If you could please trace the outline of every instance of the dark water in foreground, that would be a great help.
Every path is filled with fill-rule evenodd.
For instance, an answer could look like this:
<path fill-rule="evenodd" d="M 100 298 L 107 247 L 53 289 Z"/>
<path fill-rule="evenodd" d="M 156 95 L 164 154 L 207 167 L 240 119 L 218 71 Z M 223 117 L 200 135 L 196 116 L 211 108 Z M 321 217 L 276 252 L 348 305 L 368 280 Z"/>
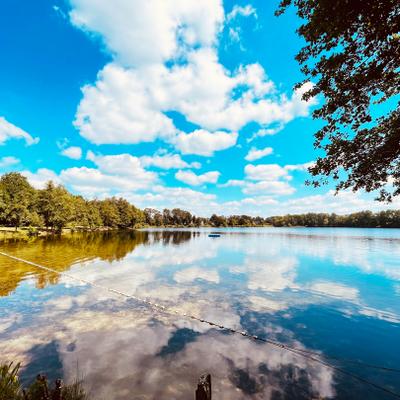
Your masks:
<path fill-rule="evenodd" d="M 152 231 L 129 233 L 77 234 L 59 239 L 42 239 L 27 243 L 0 243 L 0 250 L 102 285 L 154 301 L 167 307 L 290 345 L 346 360 L 329 362 L 400 393 L 400 372 L 383 372 L 348 360 L 400 369 L 400 230 L 358 229 L 266 229 L 227 229 L 217 238 L 209 238 L 207 230 Z M 23 378 L 28 381 L 41 371 L 47 371 L 50 378 L 61 376 L 66 380 L 74 379 L 78 369 L 86 378 L 86 384 L 94 399 L 192 399 L 198 377 L 204 372 L 212 373 L 214 399 L 305 399 L 324 398 L 347 399 L 389 399 L 393 397 L 298 355 L 182 317 L 167 316 L 134 301 L 0 256 L 0 360 L 19 360 L 24 365 Z"/>

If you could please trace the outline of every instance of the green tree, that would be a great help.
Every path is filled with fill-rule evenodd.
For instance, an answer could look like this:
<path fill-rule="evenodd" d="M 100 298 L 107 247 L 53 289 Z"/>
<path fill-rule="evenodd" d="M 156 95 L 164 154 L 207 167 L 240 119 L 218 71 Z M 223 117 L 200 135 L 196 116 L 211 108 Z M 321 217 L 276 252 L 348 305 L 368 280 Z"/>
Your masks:
<path fill-rule="evenodd" d="M 87 228 L 90 227 L 89 217 L 88 202 L 81 196 L 71 196 L 72 214 L 70 220 L 70 226 L 75 227 Z"/>
<path fill-rule="evenodd" d="M 100 212 L 102 220 L 104 224 L 104 226 L 114 228 L 118 227 L 120 224 L 120 217 L 119 210 L 117 206 L 115 201 L 111 199 L 106 199 L 100 202 Z"/>
<path fill-rule="evenodd" d="M 172 224 L 172 218 L 171 211 L 168 209 L 164 209 L 163 212 L 163 223 L 164 225 L 168 225 Z"/>
<path fill-rule="evenodd" d="M 145 223 L 151 226 L 155 225 L 155 216 L 157 212 L 158 214 L 158 210 L 151 208 L 146 208 L 143 210 L 145 217 Z"/>
<path fill-rule="evenodd" d="M 46 185 L 45 189 L 39 191 L 38 202 L 38 213 L 42 216 L 44 223 L 47 228 L 51 228 L 57 231 L 61 231 L 64 226 L 72 219 L 74 210 L 73 203 L 74 201 L 72 195 L 62 186 L 57 186 L 50 180 Z"/>
<path fill-rule="evenodd" d="M 171 216 L 172 222 L 175 225 L 179 225 L 190 226 L 192 221 L 192 216 L 190 212 L 178 208 L 174 208 L 171 212 Z"/>
<path fill-rule="evenodd" d="M 210 218 L 210 222 L 213 226 L 218 227 L 222 227 L 227 226 L 227 221 L 225 217 L 223 216 L 219 216 L 215 214 L 213 214 Z"/>
<path fill-rule="evenodd" d="M 145 217 L 144 212 L 140 209 L 132 205 L 133 217 L 132 222 L 133 226 L 145 224 Z"/>
<path fill-rule="evenodd" d="M 390 200 L 400 192 L 400 104 L 396 98 L 400 91 L 400 2 L 396 0 L 282 0 L 276 15 L 282 14 L 291 3 L 296 7 L 298 16 L 305 22 L 299 27 L 298 32 L 304 39 L 306 43 L 296 57 L 306 78 L 297 87 L 310 80 L 316 83 L 302 95 L 305 100 L 321 94 L 325 101 L 322 106 L 313 113 L 314 118 L 325 120 L 326 124 L 316 133 L 315 147 L 325 151 L 326 155 L 318 158 L 314 166 L 309 169 L 315 179 L 310 183 L 317 187 L 332 177 L 336 182 L 336 190 L 349 189 L 355 190 L 363 189 L 369 191 L 380 190 L 379 200 Z M 373 104 L 385 103 L 388 111 L 382 116 Z M 389 191 L 386 184 L 391 181 L 394 189 Z"/>
<path fill-rule="evenodd" d="M 156 209 L 149 208 L 145 208 L 143 211 L 145 216 L 145 220 L 146 224 L 154 226 L 162 226 L 164 222 L 163 215 Z"/>
<path fill-rule="evenodd" d="M 115 204 L 118 210 L 119 215 L 119 219 L 118 228 L 132 228 L 136 224 L 138 216 L 137 209 L 126 200 L 122 198 L 117 199 L 113 198 L 112 200 Z"/>
<path fill-rule="evenodd" d="M 36 199 L 36 192 L 32 186 L 28 182 L 26 178 L 19 173 L 12 172 L 3 175 L 0 180 L 0 217 L 1 223 L 5 225 L 18 227 L 22 225 L 28 225 L 32 222 L 37 222 L 39 221 L 34 210 L 34 206 Z"/>
<path fill-rule="evenodd" d="M 119 216 L 119 220 L 118 227 L 121 228 L 129 228 L 133 226 L 132 222 L 133 216 L 132 207 L 127 200 L 120 198 L 117 199 L 113 198 L 112 200 L 115 204 L 118 210 Z"/>
<path fill-rule="evenodd" d="M 100 227 L 104 225 L 103 222 L 100 210 L 100 202 L 96 200 L 92 200 L 94 201 L 87 201 L 86 208 L 87 208 L 88 218 L 88 223 L 90 228 L 92 229 Z"/>

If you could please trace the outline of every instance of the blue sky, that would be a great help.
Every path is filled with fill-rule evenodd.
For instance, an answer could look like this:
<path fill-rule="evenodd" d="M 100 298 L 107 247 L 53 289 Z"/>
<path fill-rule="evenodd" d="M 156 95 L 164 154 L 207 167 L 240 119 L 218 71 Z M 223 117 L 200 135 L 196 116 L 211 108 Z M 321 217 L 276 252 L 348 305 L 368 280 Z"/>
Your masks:
<path fill-rule="evenodd" d="M 0 18 L 0 49 L 2 56 L 0 67 L 0 173 L 15 170 L 21 171 L 38 189 L 51 179 L 88 198 L 116 195 L 124 197 L 140 207 L 182 207 L 201 215 L 243 213 L 265 215 L 312 211 L 344 212 L 384 208 L 364 194 L 343 193 L 333 197 L 332 185 L 317 189 L 306 187 L 307 168 L 318 155 L 313 146 L 313 134 L 322 123 L 311 119 L 310 114 L 321 99 L 314 99 L 307 103 L 301 101 L 301 91 L 293 92 L 293 85 L 302 78 L 294 56 L 303 44 L 295 32 L 300 23 L 292 10 L 278 18 L 273 15 L 278 2 L 253 1 L 185 0 L 89 0 L 51 1 L 3 0 Z"/>

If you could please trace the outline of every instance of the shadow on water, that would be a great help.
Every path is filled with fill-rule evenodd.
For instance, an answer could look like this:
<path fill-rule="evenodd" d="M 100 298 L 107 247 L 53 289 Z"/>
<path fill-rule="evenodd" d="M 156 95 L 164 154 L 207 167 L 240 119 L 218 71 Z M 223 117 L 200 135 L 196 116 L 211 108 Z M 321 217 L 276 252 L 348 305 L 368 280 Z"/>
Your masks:
<path fill-rule="evenodd" d="M 176 330 L 168 341 L 167 345 L 163 347 L 157 355 L 161 357 L 165 357 L 171 354 L 175 354 L 184 349 L 187 344 L 195 341 L 200 334 L 199 333 L 187 328 L 183 328 Z"/>
<path fill-rule="evenodd" d="M 30 362 L 22 370 L 20 375 L 22 385 L 26 387 L 36 380 L 35 379 L 38 373 L 45 372 L 47 377 L 51 382 L 63 376 L 63 365 L 61 360 L 57 341 L 52 341 L 46 344 L 33 346 L 28 352 L 27 354 L 30 358 Z"/>

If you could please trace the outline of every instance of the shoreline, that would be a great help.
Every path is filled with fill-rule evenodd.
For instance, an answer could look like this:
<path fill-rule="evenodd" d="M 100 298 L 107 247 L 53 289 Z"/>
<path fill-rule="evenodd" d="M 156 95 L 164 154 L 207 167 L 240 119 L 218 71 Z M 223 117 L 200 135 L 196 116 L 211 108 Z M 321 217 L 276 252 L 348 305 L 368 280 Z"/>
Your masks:
<path fill-rule="evenodd" d="M 9 227 L 0 227 L 0 241 L 10 239 L 28 239 L 41 238 L 51 236 L 60 236 L 68 234 L 88 232 L 92 233 L 97 232 L 102 232 L 122 230 L 122 229 L 106 228 L 98 228 L 94 229 L 82 228 L 64 228 L 60 231 L 56 231 L 49 229 L 40 228 L 32 227 L 21 227 L 17 228 Z M 124 229 L 125 230 L 135 230 L 133 229 Z"/>
<path fill-rule="evenodd" d="M 116 232 L 142 231 L 148 229 L 194 229 L 209 228 L 214 229 L 237 228 L 274 228 L 278 229 L 283 228 L 332 228 L 375 229 L 400 229 L 395 227 L 371 227 L 339 226 L 284 226 L 262 225 L 248 225 L 220 226 L 218 227 L 210 225 L 195 226 L 175 225 L 158 226 L 146 225 L 142 225 L 130 228 L 112 228 L 108 227 L 86 228 L 80 227 L 70 228 L 64 228 L 60 231 L 55 231 L 50 229 L 31 227 L 21 227 L 17 228 L 9 227 L 0 227 L 0 242 L 9 239 L 18 239 L 29 240 L 37 238 L 42 238 L 52 236 L 60 236 L 77 233 Z"/>
<path fill-rule="evenodd" d="M 196 226 L 174 225 L 157 226 L 147 225 L 142 225 L 129 228 L 114 228 L 108 227 L 86 228 L 81 227 L 71 228 L 64 228 L 60 231 L 57 231 L 49 229 L 33 227 L 21 227 L 17 228 L 11 227 L 0 227 L 0 241 L 8 239 L 26 239 L 41 238 L 51 236 L 62 236 L 67 234 L 80 233 L 112 232 L 119 232 L 140 231 L 148 229 L 187 229 L 210 228 L 220 229 L 221 228 L 253 228 L 260 227 L 258 228 L 273 227 L 272 225 L 254 226 L 241 226 L 217 227 L 210 225 Z"/>

